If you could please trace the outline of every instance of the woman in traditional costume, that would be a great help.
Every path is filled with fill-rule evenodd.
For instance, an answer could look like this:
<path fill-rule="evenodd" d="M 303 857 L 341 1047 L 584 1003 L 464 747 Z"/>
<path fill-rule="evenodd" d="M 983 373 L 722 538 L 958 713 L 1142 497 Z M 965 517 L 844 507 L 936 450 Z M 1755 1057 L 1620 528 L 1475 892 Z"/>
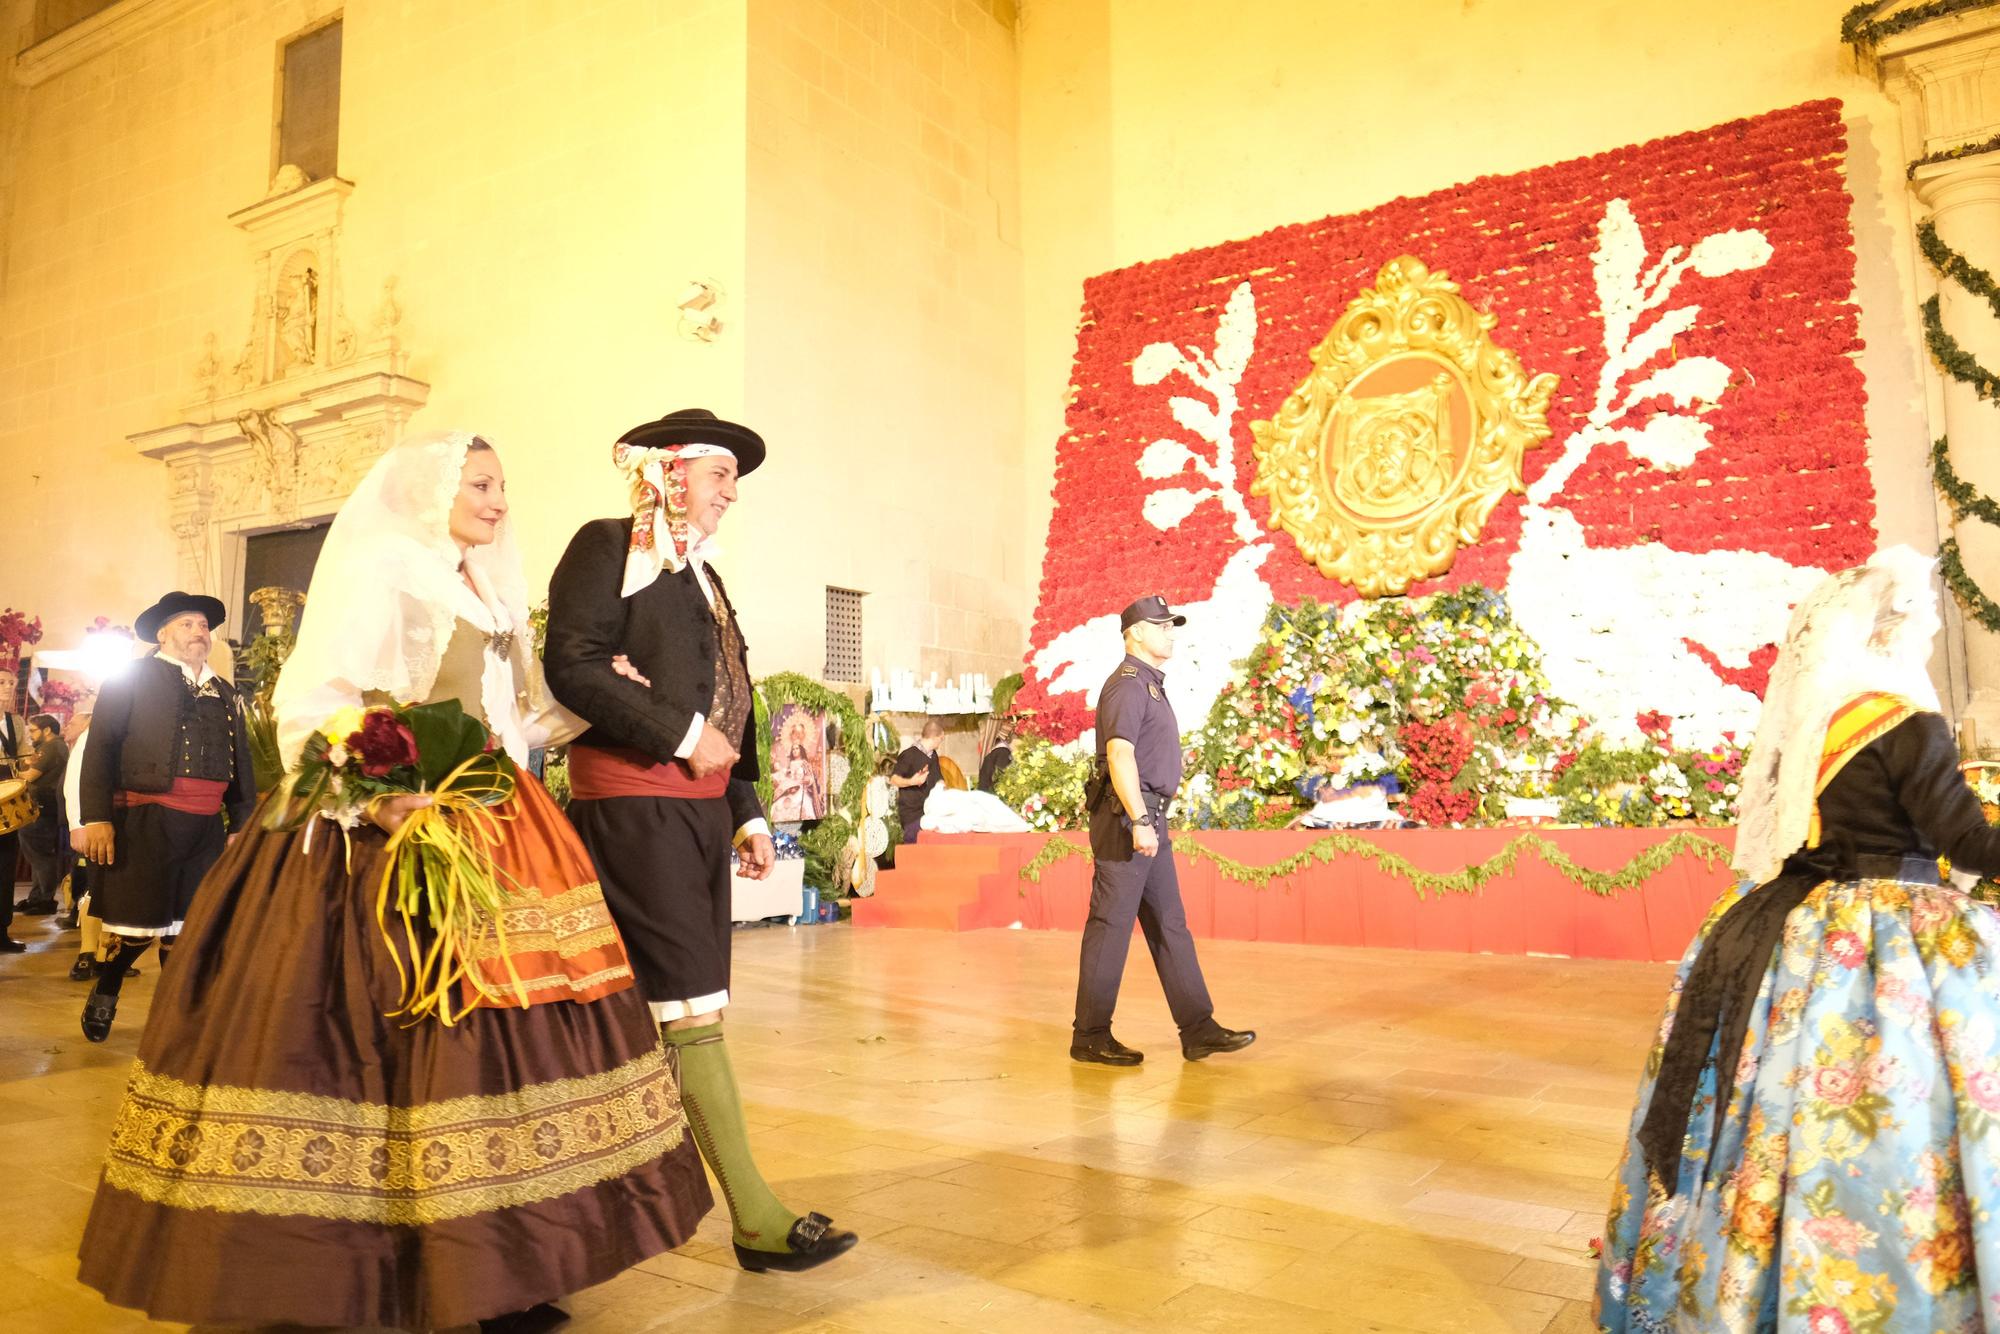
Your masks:
<path fill-rule="evenodd" d="M 1991 1215 L 2000 1175 L 2000 916 L 1959 888 L 2000 870 L 2000 840 L 1957 768 L 1958 754 L 1925 668 L 1939 621 L 1929 562 L 1900 547 L 1826 581 L 1797 608 L 1769 686 L 1744 785 L 1735 867 L 1743 879 L 1718 902 L 1682 963 L 1648 1064 L 1613 1200 L 1597 1285 L 1597 1323 L 1608 1330 L 1978 1331 L 2000 1320 L 2000 1220 Z M 1951 859 L 1954 883 L 1940 883 L 1939 854 Z"/>
<path fill-rule="evenodd" d="M 171 969 L 163 971 L 83 1241 L 81 1279 L 116 1302 L 164 1320 L 233 1325 L 283 1323 L 434 1329 L 513 1315 L 518 1326 L 545 1327 L 562 1317 L 546 1304 L 686 1240 L 712 1202 L 669 1065 L 584 851 L 561 813 L 524 767 L 499 816 L 492 858 L 513 892 L 462 980 L 417 1018 L 407 986 L 413 952 L 377 921 L 389 833 L 428 798 L 393 797 L 351 830 L 312 815 L 294 832 L 245 829 L 200 887 Z M 498 455 L 477 437 L 458 432 L 411 439 L 380 459 L 329 529 L 298 641 L 273 697 L 288 767 L 315 731 L 366 703 L 460 701 L 519 765 L 548 736 Z"/>

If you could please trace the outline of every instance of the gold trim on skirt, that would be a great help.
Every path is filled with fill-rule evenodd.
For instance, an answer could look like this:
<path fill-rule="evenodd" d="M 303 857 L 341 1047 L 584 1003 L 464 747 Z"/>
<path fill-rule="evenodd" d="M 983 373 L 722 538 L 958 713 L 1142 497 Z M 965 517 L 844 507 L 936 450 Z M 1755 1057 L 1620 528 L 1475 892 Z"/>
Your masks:
<path fill-rule="evenodd" d="M 658 1048 L 603 1073 L 406 1108 L 293 1092 L 190 1084 L 135 1067 L 113 1131 L 104 1181 L 148 1201 L 182 1209 L 311 1217 L 395 1225 L 423 1225 L 546 1200 L 620 1176 L 679 1147 L 684 1129 L 678 1087 Z"/>

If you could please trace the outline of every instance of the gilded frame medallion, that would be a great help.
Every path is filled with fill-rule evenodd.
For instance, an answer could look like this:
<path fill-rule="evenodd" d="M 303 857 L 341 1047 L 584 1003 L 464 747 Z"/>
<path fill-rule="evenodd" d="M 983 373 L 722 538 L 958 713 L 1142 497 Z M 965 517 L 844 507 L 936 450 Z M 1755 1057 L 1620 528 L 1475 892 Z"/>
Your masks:
<path fill-rule="evenodd" d="M 1312 353 L 1313 370 L 1270 421 L 1252 422 L 1257 473 L 1250 492 L 1270 499 L 1269 527 L 1289 532 L 1301 554 L 1325 575 L 1350 584 L 1366 598 L 1403 594 L 1413 582 L 1447 572 L 1462 545 L 1475 542 L 1504 494 L 1523 491 L 1524 452 L 1550 436 L 1546 412 L 1558 380 L 1552 373 L 1529 377 L 1517 356 L 1491 340 L 1496 317 L 1479 312 L 1460 296 L 1458 285 L 1412 256 L 1401 256 L 1384 265 Z"/>

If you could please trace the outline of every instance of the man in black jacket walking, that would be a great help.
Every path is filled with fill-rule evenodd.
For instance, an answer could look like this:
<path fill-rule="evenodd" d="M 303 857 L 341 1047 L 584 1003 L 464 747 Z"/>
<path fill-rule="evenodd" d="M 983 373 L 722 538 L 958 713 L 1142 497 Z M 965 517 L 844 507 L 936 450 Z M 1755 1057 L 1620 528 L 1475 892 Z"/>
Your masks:
<path fill-rule="evenodd" d="M 82 1017 L 86 1039 L 101 1043 L 109 1034 L 126 969 L 157 938 L 163 963 L 200 883 L 225 847 L 224 812 L 231 830 L 241 831 L 253 813 L 256 791 L 241 701 L 234 689 L 207 666 L 213 630 L 223 624 L 224 608 L 215 598 L 174 591 L 140 615 L 134 625 L 139 640 L 157 640 L 160 650 L 105 683 L 98 696 L 79 786 L 84 857 L 104 868 L 93 894 L 94 912 L 104 922 L 105 956 Z"/>
<path fill-rule="evenodd" d="M 766 448 L 756 432 L 693 408 L 627 431 L 613 450 L 633 500 L 631 517 L 590 522 L 575 535 L 551 579 L 544 666 L 553 695 L 590 725 L 570 746 L 571 818 L 594 861 L 604 894 L 666 1043 L 677 1053 L 687 1115 L 732 1212 L 736 1258 L 749 1271 L 809 1269 L 851 1248 L 856 1238 L 817 1213 L 800 1217 L 780 1204 L 755 1166 L 720 1019 L 729 998 L 732 844 L 747 878 L 762 878 L 774 864 L 772 841 L 754 787 L 759 772 L 753 689 L 743 637 L 723 582 L 709 563 L 714 532 L 736 496 L 737 481 L 761 464 Z"/>

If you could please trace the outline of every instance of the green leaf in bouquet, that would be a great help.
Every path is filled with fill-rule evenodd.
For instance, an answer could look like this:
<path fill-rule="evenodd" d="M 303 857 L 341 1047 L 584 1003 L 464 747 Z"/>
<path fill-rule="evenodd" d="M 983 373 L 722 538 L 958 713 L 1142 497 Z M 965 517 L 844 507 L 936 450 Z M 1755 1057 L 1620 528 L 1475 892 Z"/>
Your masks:
<path fill-rule="evenodd" d="M 281 779 L 263 809 L 262 821 L 266 829 L 275 832 L 287 832 L 296 830 L 321 807 L 328 786 L 329 772 L 322 763 L 309 766 L 302 766 Z"/>
<path fill-rule="evenodd" d="M 457 699 L 445 699 L 438 702 L 413 706 L 401 711 L 401 716 L 415 738 L 419 757 L 417 772 L 424 788 L 433 789 L 462 764 L 485 752 L 488 733 L 478 718 L 467 715 Z"/>

